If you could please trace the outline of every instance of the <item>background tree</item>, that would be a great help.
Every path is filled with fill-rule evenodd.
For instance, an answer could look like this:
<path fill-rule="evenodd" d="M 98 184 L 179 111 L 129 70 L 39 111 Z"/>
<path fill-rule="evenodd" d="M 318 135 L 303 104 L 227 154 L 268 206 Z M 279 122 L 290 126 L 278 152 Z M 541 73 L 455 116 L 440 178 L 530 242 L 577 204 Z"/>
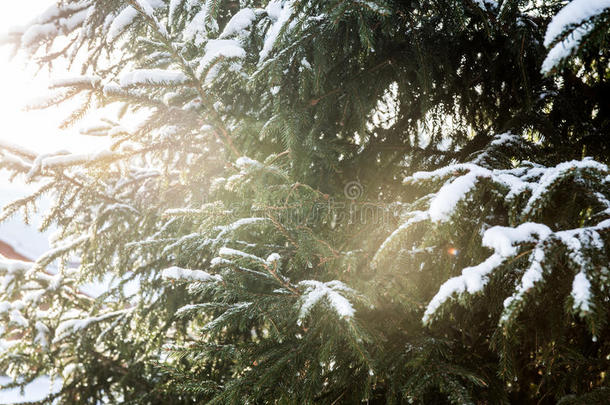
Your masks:
<path fill-rule="evenodd" d="M 64 388 L 47 399 L 71 403 L 314 403 L 595 403 L 608 397 L 609 331 L 608 251 L 610 220 L 610 174 L 608 170 L 608 2 L 604 1 L 366 1 L 85 0 L 59 2 L 26 27 L 6 38 L 43 67 L 66 57 L 83 76 L 59 79 L 39 108 L 77 97 L 79 106 L 64 124 L 72 125 L 92 109 L 118 104 L 120 113 L 87 130 L 88 134 L 108 137 L 110 148 L 89 155 L 57 154 L 39 156 L 15 145 L 0 144 L 0 166 L 40 186 L 39 191 L 4 208 L 4 217 L 32 209 L 43 193 L 55 199 L 44 226 L 58 225 L 53 249 L 32 264 L 0 260 L 3 337 L 0 370 L 16 377 L 16 386 L 44 374 L 61 374 Z M 79 293 L 83 283 L 112 276 L 111 287 L 97 299 Z M 59 263 L 56 276 L 44 271 L 52 262 Z M 69 257 L 79 257 L 79 269 L 70 268 Z M 127 124 L 144 117 L 136 128 Z"/>

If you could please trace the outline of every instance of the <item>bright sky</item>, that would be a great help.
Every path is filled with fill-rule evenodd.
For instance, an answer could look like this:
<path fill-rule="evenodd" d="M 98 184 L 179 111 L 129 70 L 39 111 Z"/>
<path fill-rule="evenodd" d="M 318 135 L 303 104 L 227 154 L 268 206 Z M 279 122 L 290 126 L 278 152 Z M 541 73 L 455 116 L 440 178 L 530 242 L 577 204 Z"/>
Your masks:
<path fill-rule="evenodd" d="M 50 79 L 48 71 L 42 71 L 36 75 L 36 67 L 32 65 L 28 66 L 27 61 L 23 56 L 10 60 L 11 47 L 0 47 L 0 138 L 29 148 L 41 152 L 52 152 L 63 149 L 74 151 L 86 151 L 94 149 L 102 144 L 98 138 L 86 137 L 78 135 L 78 126 L 67 131 L 59 131 L 58 124 L 68 115 L 70 110 L 54 108 L 44 111 L 23 111 L 23 107 L 31 100 L 45 94 Z M 0 35 L 4 34 L 10 27 L 26 24 L 52 4 L 54 0 L 39 0 L 7 1 L 0 1 Z M 51 77 L 59 77 L 70 75 L 70 72 L 60 70 Z"/>
<path fill-rule="evenodd" d="M 59 131 L 58 126 L 62 119 L 69 114 L 69 110 L 58 108 L 39 111 L 23 111 L 23 107 L 31 100 L 45 94 L 50 80 L 49 73 L 43 70 L 36 75 L 36 68 L 32 65 L 28 66 L 23 56 L 10 60 L 12 48 L 4 45 L 0 50 L 0 139 L 23 146 L 38 152 L 52 152 L 64 149 L 76 152 L 97 150 L 102 146 L 101 139 L 78 135 L 78 126 L 67 131 Z M 37 234 L 36 227 L 41 224 L 39 218 L 35 217 L 31 226 L 24 226 L 19 215 L 0 224 L 0 240 L 8 241 L 21 253 L 29 257 L 36 257 L 48 249 L 47 235 Z M 51 4 L 54 0 L 32 0 L 14 1 L 0 0 L 0 35 L 4 35 L 10 27 L 27 24 Z M 8 183 L 8 173 L 0 170 L 0 208 L 35 188 L 37 185 L 23 185 L 17 180 L 11 184 Z M 71 74 L 65 71 L 56 72 L 59 77 Z M 4 392 L 0 397 L 0 404 L 4 402 Z"/>

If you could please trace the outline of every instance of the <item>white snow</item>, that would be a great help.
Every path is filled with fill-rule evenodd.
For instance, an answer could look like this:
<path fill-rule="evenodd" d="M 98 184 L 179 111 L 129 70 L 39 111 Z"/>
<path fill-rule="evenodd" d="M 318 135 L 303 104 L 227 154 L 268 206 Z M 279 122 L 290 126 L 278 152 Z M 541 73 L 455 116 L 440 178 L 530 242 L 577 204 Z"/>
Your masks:
<path fill-rule="evenodd" d="M 517 291 L 522 293 L 527 291 L 532 288 L 533 288 L 535 283 L 542 279 L 543 272 L 542 263 L 545 257 L 544 251 L 542 247 L 538 247 L 533 251 L 531 258 L 531 264 L 529 269 L 525 273 L 522 278 L 520 287 Z"/>
<path fill-rule="evenodd" d="M 50 88 L 59 87 L 84 86 L 83 85 L 92 87 L 100 83 L 101 79 L 96 76 L 69 76 L 71 77 L 57 78 L 52 80 L 49 86 Z"/>
<path fill-rule="evenodd" d="M 488 258 L 488 259 L 476 266 L 464 268 L 461 275 L 448 280 L 442 285 L 437 293 L 429 303 L 426 309 L 422 320 L 424 324 L 430 323 L 432 317 L 441 305 L 455 294 L 461 294 L 465 292 L 472 294 L 481 291 L 486 284 L 488 280 L 487 276 L 496 268 L 503 264 L 506 259 L 499 254 L 495 253 Z"/>
<path fill-rule="evenodd" d="M 543 279 L 544 270 L 542 266 L 545 256 L 544 250 L 540 242 L 530 256 L 531 264 L 522 277 L 521 281 L 514 294 L 506 299 L 503 304 L 505 309 L 500 319 L 500 323 L 504 323 L 509 320 L 513 312 L 513 304 L 520 301 L 527 292 L 534 287 L 535 284 Z"/>
<path fill-rule="evenodd" d="M 572 26 L 579 25 L 604 11 L 610 7 L 610 0 L 573 0 L 558 12 L 553 18 L 547 29 L 544 40 L 544 45 L 547 47 L 551 45 L 555 39 L 559 36 L 568 28 Z"/>
<path fill-rule="evenodd" d="M 294 9 L 292 8 L 294 1 L 292 0 L 284 2 L 280 0 L 272 0 L 267 6 L 266 10 L 269 18 L 273 21 L 265 36 L 265 40 L 262 48 L 259 54 L 259 62 L 263 61 L 267 58 L 274 46 L 283 27 L 291 17 Z"/>
<path fill-rule="evenodd" d="M 584 36 L 588 34 L 594 26 L 589 24 L 584 26 L 580 27 L 575 30 L 563 40 L 553 46 L 554 47 L 550 50 L 542 64 L 541 73 L 545 74 L 550 72 L 554 68 L 564 59 L 571 55 L 579 46 Z"/>
<path fill-rule="evenodd" d="M 201 75 L 209 66 L 220 58 L 243 58 L 247 55 L 245 51 L 237 40 L 231 39 L 214 39 L 208 41 L 205 47 L 205 54 L 201 59 L 196 74 Z"/>
<path fill-rule="evenodd" d="M 209 12 L 207 8 L 209 3 L 205 2 L 202 2 L 200 10 L 185 27 L 183 31 L 183 37 L 185 41 L 192 41 L 198 47 L 206 41 L 208 32 L 207 21 Z M 217 26 L 216 22 L 213 18 L 211 22 L 214 26 L 210 27 L 214 29 L 218 27 Z"/>
<path fill-rule="evenodd" d="M 572 54 L 572 53 L 580 44 L 584 36 L 588 34 L 593 28 L 593 24 L 589 20 L 610 8 L 610 0 L 573 0 L 558 12 L 553 18 L 547 29 L 544 40 L 544 46 L 549 47 L 567 31 L 571 29 L 573 31 L 552 47 L 542 65 L 541 72 L 548 73 L 564 59 Z"/>
<path fill-rule="evenodd" d="M 62 2 L 56 2 L 48 7 L 46 9 L 43 13 L 37 15 L 33 22 L 40 24 L 49 22 L 59 17 L 62 13 L 69 12 L 77 12 L 80 10 L 86 9 L 92 2 L 89 0 L 84 0 L 80 1 L 75 1 L 70 3 Z"/>
<path fill-rule="evenodd" d="M 240 170 L 251 169 L 249 168 L 259 169 L 263 167 L 263 165 L 259 162 L 255 160 L 245 156 L 242 156 L 237 159 L 235 163 L 236 167 L 240 169 Z"/>
<path fill-rule="evenodd" d="M 176 310 L 175 315 L 180 316 L 198 309 L 204 309 L 209 306 L 206 304 L 188 304 L 181 307 Z"/>
<path fill-rule="evenodd" d="M 168 20 L 170 25 L 174 22 L 176 17 L 176 13 L 178 12 L 179 8 L 183 2 L 183 0 L 170 0 L 169 5 Z"/>
<path fill-rule="evenodd" d="M 532 264 L 522 277 L 520 285 L 513 296 L 505 301 L 505 308 L 509 306 L 513 301 L 521 298 L 525 292 L 532 288 L 535 283 L 542 279 L 543 270 L 540 263 L 544 260 L 544 251 L 541 244 L 552 234 L 552 230 L 543 224 L 531 223 L 524 223 L 514 228 L 498 226 L 490 228 L 484 232 L 482 244 L 494 250 L 494 254 L 477 266 L 464 268 L 460 276 L 454 277 L 445 282 L 427 306 L 423 319 L 423 323 L 429 323 L 440 306 L 455 294 L 469 293 L 473 294 L 482 290 L 488 281 L 488 276 L 493 270 L 502 265 L 506 260 L 519 252 L 518 245 L 525 243 L 536 243 L 537 247 L 530 256 Z M 508 315 L 504 315 L 502 319 L 508 319 Z"/>
<path fill-rule="evenodd" d="M 109 28 L 107 36 L 107 42 L 112 42 L 116 40 L 127 28 L 135 19 L 139 14 L 137 10 L 132 6 L 128 6 L 121 11 L 112 22 Z"/>
<path fill-rule="evenodd" d="M 37 332 L 35 338 L 34 337 L 34 342 L 39 344 L 41 347 L 46 348 L 48 347 L 48 336 L 49 330 L 47 326 L 42 322 L 41 321 L 37 321 L 35 325 L 35 328 Z"/>
<path fill-rule="evenodd" d="M 73 31 L 81 25 L 85 20 L 89 14 L 89 10 L 87 8 L 77 12 L 66 18 L 62 18 L 59 20 L 59 24 L 62 28 L 64 33 L 68 33 Z"/>
<path fill-rule="evenodd" d="M 307 57 L 303 57 L 301 61 L 301 64 L 303 68 L 307 69 L 312 70 L 312 66 L 311 65 L 306 58 Z"/>
<path fill-rule="evenodd" d="M 529 242 L 536 242 L 540 239 L 544 239 L 553 232 L 546 225 L 528 222 L 521 224 L 515 228 L 499 226 L 495 226 L 485 231 L 482 241 L 482 245 L 490 248 L 503 257 L 507 257 L 515 255 L 518 250 L 518 244 Z"/>
<path fill-rule="evenodd" d="M 487 283 L 489 274 L 508 259 L 518 254 L 520 244 L 535 243 L 536 247 L 530 255 L 530 265 L 523 275 L 513 295 L 507 298 L 504 303 L 505 309 L 501 317 L 500 323 L 506 322 L 510 319 L 513 312 L 515 303 L 521 301 L 525 294 L 543 279 L 544 270 L 542 264 L 545 259 L 544 242 L 553 236 L 564 243 L 568 249 L 571 260 L 582 269 L 575 278 L 573 282 L 572 295 L 574 299 L 574 308 L 583 311 L 588 311 L 590 307 L 590 284 L 584 272 L 589 263 L 582 254 L 581 250 L 583 245 L 593 248 L 603 249 L 603 242 L 597 231 L 606 226 L 610 226 L 610 221 L 605 221 L 593 227 L 554 232 L 546 225 L 534 223 L 524 223 L 514 228 L 510 227 L 496 226 L 484 231 L 482 244 L 494 250 L 494 254 L 477 266 L 465 268 L 461 275 L 450 279 L 442 285 L 438 292 L 428 305 L 423 318 L 423 323 L 429 323 L 440 306 L 455 294 L 467 293 L 472 294 L 481 291 Z"/>
<path fill-rule="evenodd" d="M 40 170 L 71 166 L 87 163 L 91 163 L 98 160 L 111 158 L 116 156 L 115 152 L 105 149 L 97 152 L 81 154 L 72 154 L 46 155 L 41 155 L 39 162 L 39 166 Z M 36 163 L 32 168 L 36 170 Z M 36 171 L 32 172 L 36 174 Z"/>
<path fill-rule="evenodd" d="M 14 33 L 22 33 L 22 45 L 26 48 L 33 45 L 37 45 L 41 41 L 51 39 L 61 33 L 66 34 L 71 32 L 82 24 L 89 12 L 90 8 L 90 2 L 86 1 L 79 1 L 68 4 L 61 2 L 53 5 L 28 24 L 19 28 L 9 30 Z M 62 14 L 67 16 L 59 18 Z"/>
<path fill-rule="evenodd" d="M 243 34 L 246 29 L 252 24 L 256 17 L 255 12 L 250 8 L 244 8 L 237 12 L 229 21 L 226 25 L 219 37 L 221 39 L 229 37 L 238 34 L 238 35 Z"/>
<path fill-rule="evenodd" d="M 229 260 L 219 257 L 213 257 L 215 258 L 211 259 L 210 264 L 212 267 L 216 267 L 222 265 L 232 265 L 233 263 Z"/>
<path fill-rule="evenodd" d="M 153 21 L 158 32 L 166 38 L 168 34 L 165 27 L 165 26 L 159 23 L 154 14 L 154 9 L 165 5 L 164 0 L 134 0 L 140 9 L 149 19 Z"/>
<path fill-rule="evenodd" d="M 441 188 L 430 204 L 429 214 L 431 219 L 436 222 L 445 221 L 450 218 L 456 206 L 475 186 L 480 177 L 491 177 L 491 172 L 481 167 L 476 170 L 472 170 L 466 175 L 459 177 Z"/>
<path fill-rule="evenodd" d="M 351 318 L 355 315 L 355 310 L 350 302 L 341 293 L 353 294 L 355 292 L 337 279 L 326 283 L 314 280 L 305 280 L 298 283 L 298 287 L 305 288 L 300 300 L 299 323 L 303 320 L 318 303 L 323 302 L 325 303 L 342 318 Z"/>
<path fill-rule="evenodd" d="M 154 18 L 154 10 L 147 0 L 135 0 L 135 1 L 141 9 L 148 17 L 153 18 Z"/>
<path fill-rule="evenodd" d="M 279 264 L 281 257 L 278 253 L 273 253 L 269 255 L 266 260 L 265 260 L 268 265 L 274 265 L 272 264 L 277 263 Z"/>
<path fill-rule="evenodd" d="M 187 81 L 187 77 L 180 71 L 175 70 L 153 69 L 139 69 L 123 74 L 120 78 L 120 87 L 126 87 L 144 84 L 164 85 L 181 84 Z"/>
<path fill-rule="evenodd" d="M 24 33 L 21 39 L 22 45 L 26 48 L 36 43 L 41 40 L 48 39 L 52 37 L 58 33 L 58 30 L 55 24 L 51 23 L 45 24 L 38 24 L 30 26 Z"/>
<path fill-rule="evenodd" d="M 545 170 L 543 175 L 534 187 L 531 195 L 523 212 L 526 215 L 530 213 L 535 207 L 538 202 L 549 189 L 559 178 L 564 176 L 566 172 L 580 170 L 594 170 L 602 172 L 608 172 L 608 167 L 604 164 L 595 161 L 590 159 L 585 159 L 581 160 L 574 160 L 561 163 L 553 168 L 549 168 Z"/>
<path fill-rule="evenodd" d="M 539 200 L 556 180 L 569 171 L 591 170 L 604 173 L 608 173 L 608 166 L 588 158 L 579 161 L 575 160 L 561 163 L 554 167 L 547 168 L 543 167 L 524 167 L 501 170 L 490 170 L 473 163 L 456 164 L 447 166 L 430 172 L 418 172 L 404 179 L 402 183 L 418 183 L 424 181 L 439 181 L 446 177 L 454 177 L 454 179 L 446 182 L 432 199 L 428 212 L 432 221 L 439 222 L 446 221 L 450 219 L 459 203 L 463 201 L 470 191 L 475 188 L 479 180 L 484 178 L 508 188 L 507 199 L 511 199 L 527 190 L 532 190 L 532 194 L 528 201 L 524 214 L 530 213 L 536 206 Z"/>
<path fill-rule="evenodd" d="M 510 132 L 503 133 L 494 135 L 492 140 L 489 144 L 489 148 L 486 148 L 473 159 L 472 163 L 479 165 L 487 163 L 487 159 L 491 156 L 489 156 L 490 147 L 494 147 L 496 148 L 509 146 L 511 144 L 517 144 L 521 140 L 521 136 L 514 134 Z"/>
<path fill-rule="evenodd" d="M 241 258 L 254 260 L 254 261 L 266 264 L 266 261 L 259 257 L 242 251 L 226 247 L 222 247 L 219 251 L 218 253 L 220 256 Z"/>
<path fill-rule="evenodd" d="M 55 336 L 52 343 L 57 343 L 66 337 L 79 331 L 86 329 L 92 324 L 97 323 L 119 316 L 123 315 L 133 310 L 133 308 L 111 312 L 92 317 L 79 319 L 68 319 L 61 322 L 57 327 L 55 331 Z"/>
<path fill-rule="evenodd" d="M 18 309 L 13 309 L 9 314 L 9 319 L 10 323 L 12 323 L 18 326 L 25 327 L 27 327 L 29 324 L 27 320 Z"/>
<path fill-rule="evenodd" d="M 222 226 L 217 227 L 221 232 L 215 237 L 213 241 L 216 245 L 219 241 L 220 242 L 225 240 L 226 235 L 237 230 L 241 227 L 263 222 L 268 221 L 268 219 L 263 217 L 252 217 L 248 218 L 243 218 L 239 219 L 232 223 L 228 225 Z"/>
<path fill-rule="evenodd" d="M 20 157 L 24 157 L 30 159 L 34 159 L 37 155 L 37 153 L 28 149 L 27 149 L 22 146 L 9 142 L 3 139 L 0 139 L 0 149 L 8 151 L 19 156 Z"/>
<path fill-rule="evenodd" d="M 211 282 L 216 281 L 220 281 L 221 277 L 218 275 L 212 275 L 204 271 L 200 270 L 193 270 L 181 268 L 176 266 L 171 267 L 163 270 L 162 273 L 162 278 L 169 280 L 184 281 Z"/>
<path fill-rule="evenodd" d="M 43 254 L 37 258 L 35 267 L 39 269 L 45 267 L 51 263 L 54 259 L 62 255 L 77 249 L 81 245 L 91 239 L 91 236 L 87 234 L 84 234 L 79 237 L 69 241 L 63 241 L 59 244 L 54 244 L 51 249 L 50 249 Z"/>
<path fill-rule="evenodd" d="M 45 11 L 37 15 L 33 22 L 40 24 L 49 22 L 54 19 L 58 17 L 62 11 L 63 7 L 58 4 L 53 4 L 45 9 Z M 71 5 L 74 7 L 74 4 Z"/>
<path fill-rule="evenodd" d="M 0 256 L 0 270 L 5 271 L 7 275 L 4 278 L 3 288 L 7 287 L 4 285 L 12 280 L 13 276 L 17 274 L 21 274 L 25 273 L 31 269 L 33 263 L 24 261 L 14 260 L 8 259 L 1 255 Z"/>
<path fill-rule="evenodd" d="M 415 173 L 411 176 L 407 177 L 403 180 L 403 183 L 407 183 L 415 181 L 428 180 L 435 180 L 440 179 L 459 172 L 467 172 L 479 170 L 484 169 L 479 166 L 475 164 L 469 163 L 460 163 L 462 164 L 457 164 L 445 166 L 436 170 L 427 172 L 425 171 Z"/>
<path fill-rule="evenodd" d="M 200 215 L 203 213 L 201 210 L 190 208 L 176 208 L 174 209 L 168 209 L 164 211 L 163 216 L 181 216 Z"/>
<path fill-rule="evenodd" d="M 590 309 L 591 303 L 590 305 L 591 294 L 590 287 L 591 289 L 591 284 L 586 275 L 582 270 L 575 277 L 573 281 L 571 295 L 574 301 L 574 305 L 573 308 L 582 312 L 588 312 Z"/>
<path fill-rule="evenodd" d="M 0 301 L 0 314 L 4 314 L 8 313 L 11 309 L 12 308 L 12 304 L 10 302 L 4 301 Z"/>

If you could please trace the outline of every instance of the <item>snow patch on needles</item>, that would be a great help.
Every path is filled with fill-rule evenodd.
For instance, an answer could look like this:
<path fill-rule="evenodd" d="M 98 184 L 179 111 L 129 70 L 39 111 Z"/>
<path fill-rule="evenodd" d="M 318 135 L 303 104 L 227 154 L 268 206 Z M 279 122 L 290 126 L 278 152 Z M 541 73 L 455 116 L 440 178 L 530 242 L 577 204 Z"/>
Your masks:
<path fill-rule="evenodd" d="M 440 179 L 448 176 L 452 174 L 467 171 L 468 172 L 447 183 L 443 186 L 432 200 L 428 212 L 430 219 L 435 222 L 445 221 L 449 220 L 459 202 L 463 200 L 468 193 L 475 187 L 479 179 L 492 177 L 492 171 L 471 163 L 466 163 L 447 166 L 431 172 L 418 172 L 404 179 L 403 183 L 425 180 Z"/>
<path fill-rule="evenodd" d="M 123 74 L 120 78 L 120 87 L 126 87 L 144 84 L 162 85 L 175 84 L 173 85 L 181 84 L 187 81 L 187 77 L 182 72 L 175 70 L 151 69 L 139 69 Z"/>
<path fill-rule="evenodd" d="M 542 65 L 541 72 L 544 74 L 548 73 L 560 63 L 564 59 L 571 55 L 578 47 L 586 35 L 590 33 L 594 26 L 590 21 L 594 17 L 610 8 L 610 0 L 574 0 L 568 4 L 555 15 L 547 28 L 543 44 L 547 47 L 553 45 Z M 559 41 L 557 41 L 563 34 L 565 37 Z"/>
<path fill-rule="evenodd" d="M 241 218 L 230 224 L 225 226 L 219 226 L 220 233 L 216 237 L 213 242 L 225 241 L 228 234 L 234 232 L 242 227 L 250 225 L 267 221 L 267 218 L 261 217 L 251 217 L 249 218 Z"/>
<path fill-rule="evenodd" d="M 506 259 L 499 254 L 494 254 L 478 265 L 463 269 L 462 275 L 449 279 L 442 285 L 437 293 L 429 303 L 426 309 L 422 320 L 424 324 L 429 324 L 433 316 L 441 305 L 447 301 L 455 294 L 461 294 L 467 292 L 471 294 L 475 293 L 483 289 L 487 282 L 487 276 L 496 268 L 503 264 Z"/>
<path fill-rule="evenodd" d="M 489 171 L 483 169 L 472 171 L 466 175 L 459 177 L 450 183 L 443 186 L 430 204 L 429 214 L 431 219 L 436 222 L 444 221 L 448 220 L 455 209 L 456 205 L 473 189 L 478 181 L 479 177 L 489 177 Z"/>
<path fill-rule="evenodd" d="M 138 15 L 138 11 L 132 6 L 128 6 L 121 11 L 112 21 L 108 30 L 107 37 L 106 39 L 108 43 L 115 41 L 133 22 Z"/>
<path fill-rule="evenodd" d="M 151 18 L 154 18 L 154 10 L 148 2 L 147 0 L 135 0 L 136 3 L 147 16 Z"/>
<path fill-rule="evenodd" d="M 564 32 L 571 26 L 578 25 L 601 13 L 610 7 L 610 0 L 574 0 L 569 3 L 556 14 L 547 28 L 544 41 L 544 45 L 548 47 Z"/>
<path fill-rule="evenodd" d="M 48 328 L 43 322 L 39 321 L 37 321 L 35 325 L 36 333 L 36 335 L 34 339 L 34 342 L 39 344 L 42 348 L 47 348 L 49 343 L 48 340 L 49 329 Z"/>
<path fill-rule="evenodd" d="M 223 31 L 219 37 L 221 39 L 229 37 L 233 35 L 239 34 L 243 34 L 246 29 L 251 26 L 256 17 L 255 12 L 250 8 L 244 8 L 236 13 L 229 21 L 226 25 Z"/>
<path fill-rule="evenodd" d="M 217 275 L 212 275 L 204 271 L 200 270 L 193 270 L 182 268 L 176 266 L 172 266 L 172 267 L 162 270 L 162 278 L 166 280 L 180 281 L 187 282 L 213 282 L 222 280 L 221 276 Z"/>
<path fill-rule="evenodd" d="M 524 210 L 524 214 L 530 214 L 533 210 L 536 204 L 555 182 L 562 177 L 563 177 L 566 172 L 580 170 L 594 170 L 602 172 L 608 172 L 608 166 L 590 159 L 579 160 L 575 160 L 558 164 L 556 167 L 547 169 L 535 186 Z"/>
<path fill-rule="evenodd" d="M 541 198 L 556 181 L 569 171 L 594 170 L 600 172 L 607 172 L 609 167 L 586 157 L 581 161 L 575 160 L 559 164 L 555 167 L 546 168 L 542 167 L 508 169 L 504 170 L 491 170 L 472 163 L 450 165 L 431 172 L 418 172 L 404 179 L 402 183 L 415 183 L 423 181 L 438 181 L 450 176 L 454 178 L 445 183 L 431 201 L 428 212 L 431 220 L 435 222 L 444 222 L 450 220 L 457 207 L 477 185 L 480 179 L 487 179 L 508 189 L 507 199 L 511 199 L 527 190 L 532 190 L 532 194 L 523 213 L 530 213 L 540 202 Z"/>
<path fill-rule="evenodd" d="M 318 303 L 323 302 L 327 304 L 339 317 L 349 319 L 354 316 L 355 310 L 349 300 L 341 294 L 353 294 L 356 292 L 338 280 L 334 280 L 326 283 L 314 280 L 305 280 L 298 283 L 299 287 L 304 288 L 304 292 L 300 299 L 301 305 L 297 324 L 301 325 L 302 321 Z"/>
<path fill-rule="evenodd" d="M 201 8 L 197 13 L 185 27 L 183 31 L 183 37 L 185 41 L 192 41 L 197 47 L 204 43 L 207 38 L 208 30 L 209 28 L 214 30 L 218 28 L 217 24 L 215 19 L 209 19 L 209 2 L 201 2 Z M 189 5 L 187 1 L 187 6 L 191 9 L 193 4 Z M 207 26 L 211 24 L 211 27 Z"/>
<path fill-rule="evenodd" d="M 230 257 L 246 259 L 250 259 L 254 261 L 266 264 L 265 260 L 257 256 L 238 250 L 226 247 L 222 247 L 219 251 L 220 256 Z"/>
<path fill-rule="evenodd" d="M 553 47 L 548 53 L 542 64 L 541 71 L 542 74 L 546 74 L 552 71 L 563 60 L 571 55 L 579 46 L 582 41 L 583 37 L 590 33 L 593 28 L 592 23 L 578 28 L 564 39 L 555 45 Z"/>
<path fill-rule="evenodd" d="M 279 264 L 281 257 L 278 253 L 273 253 L 269 255 L 265 261 L 266 261 L 267 265 L 272 265 L 276 263 L 278 263 Z"/>
<path fill-rule="evenodd" d="M 197 70 L 197 74 L 200 75 L 211 65 L 221 58 L 243 58 L 247 55 L 245 51 L 237 40 L 231 39 L 212 39 L 214 40 L 209 40 L 205 47 L 205 53 L 199 63 Z"/>
<path fill-rule="evenodd" d="M 23 35 L 21 39 L 23 46 L 26 47 L 30 46 L 39 41 L 37 40 L 50 38 L 58 32 L 56 25 L 52 23 L 48 23 L 46 24 L 40 24 L 34 25 L 28 28 Z"/>
<path fill-rule="evenodd" d="M 593 227 L 554 232 L 546 225 L 534 223 L 524 223 L 514 228 L 498 226 L 491 228 L 484 232 L 482 244 L 494 250 L 494 254 L 477 266 L 464 268 L 460 276 L 454 277 L 445 282 L 428 305 L 422 320 L 426 324 L 430 323 L 433 316 L 440 306 L 447 301 L 455 294 L 459 295 L 465 293 L 473 294 L 481 291 L 487 283 L 489 274 L 495 269 L 504 264 L 509 258 L 513 258 L 520 253 L 519 245 L 534 243 L 535 247 L 529 257 L 530 265 L 524 273 L 513 295 L 504 300 L 504 310 L 499 323 L 506 323 L 513 317 L 526 293 L 544 278 L 545 247 L 548 241 L 560 242 L 568 249 L 570 260 L 581 269 L 574 279 L 571 293 L 574 300 L 574 310 L 585 312 L 590 309 L 590 281 L 586 278 L 585 269 L 591 265 L 582 252 L 583 246 L 590 248 L 603 249 L 603 243 L 597 231 L 610 228 L 610 221 L 604 221 Z"/>
<path fill-rule="evenodd" d="M 97 323 L 131 312 L 134 309 L 127 309 L 108 313 L 93 317 L 81 319 L 71 319 L 61 322 L 58 326 L 55 332 L 55 337 L 52 343 L 56 343 L 69 336 L 79 331 L 86 329 L 91 325 Z"/>
<path fill-rule="evenodd" d="M 480 264 L 464 268 L 460 275 L 447 280 L 429 303 L 422 319 L 424 323 L 429 324 L 437 310 L 454 295 L 473 294 L 481 291 L 488 283 L 490 273 L 510 260 L 516 259 L 523 250 L 524 245 L 535 245 L 529 257 L 529 266 L 523 274 L 513 294 L 505 300 L 500 323 L 509 322 L 522 307 L 524 297 L 536 284 L 544 280 L 544 264 L 547 247 L 561 244 L 565 247 L 571 268 L 576 268 L 572 287 L 573 309 L 582 315 L 590 310 L 592 293 L 590 280 L 586 277 L 586 270 L 593 266 L 590 251 L 604 251 L 605 243 L 600 233 L 610 228 L 610 219 L 604 219 L 594 225 L 570 230 L 554 231 L 544 224 L 526 222 L 514 227 L 494 226 L 482 233 L 482 245 L 493 250 L 493 254 Z M 547 205 L 545 197 L 565 179 L 572 181 L 585 181 L 589 176 L 605 177 L 609 170 L 607 165 L 586 158 L 562 163 L 554 167 L 526 164 L 519 167 L 501 170 L 484 168 L 472 162 L 447 166 L 431 172 L 419 172 L 405 179 L 405 183 L 418 184 L 424 182 L 445 183 L 436 194 L 432 194 L 428 210 L 417 212 L 386 239 L 373 260 L 374 266 L 380 252 L 415 221 L 425 220 L 427 215 L 433 221 L 460 221 L 454 216 L 458 206 L 463 205 L 467 195 L 475 188 L 480 178 L 489 179 L 505 197 L 508 204 L 520 196 L 528 198 L 518 214 L 522 218 L 532 218 Z M 602 208 L 596 215 L 608 213 L 610 203 L 603 193 L 593 193 Z M 497 139 L 498 144 L 510 141 L 508 135 Z"/>
<path fill-rule="evenodd" d="M 515 228 L 499 226 L 493 227 L 485 231 L 482 242 L 482 245 L 490 248 L 503 257 L 508 257 L 516 254 L 518 250 L 518 244 L 529 242 L 534 242 L 540 239 L 546 238 L 551 232 L 550 228 L 542 224 L 528 222 L 520 225 Z"/>
<path fill-rule="evenodd" d="M 170 25 L 175 21 L 176 13 L 180 12 L 179 11 L 179 7 L 180 7 L 182 3 L 182 0 L 170 0 L 169 5 L 168 17 L 168 21 Z"/>
<path fill-rule="evenodd" d="M 107 149 L 103 149 L 97 152 L 81 154 L 70 154 L 62 151 L 52 154 L 42 154 L 36 157 L 32 162 L 28 172 L 26 175 L 26 180 L 31 181 L 45 170 L 59 169 L 82 164 L 94 164 L 101 161 L 111 159 L 120 155 Z"/>
<path fill-rule="evenodd" d="M 259 169 L 263 167 L 263 165 L 259 162 L 255 160 L 245 156 L 242 156 L 237 159 L 235 163 L 236 167 L 240 169 L 240 170 L 244 170 L 252 168 L 253 169 Z"/>
<path fill-rule="evenodd" d="M 67 4 L 60 2 L 50 7 L 36 18 L 29 24 L 24 27 L 9 30 L 15 33 L 19 32 L 22 33 L 21 44 L 24 48 L 34 47 L 44 41 L 51 40 L 59 34 L 67 35 L 73 32 L 82 25 L 92 9 L 89 2 L 80 1 Z"/>
<path fill-rule="evenodd" d="M 504 308 L 505 308 L 500 319 L 500 324 L 506 323 L 511 319 L 517 308 L 517 304 L 521 302 L 526 293 L 533 288 L 535 284 L 543 279 L 544 270 L 542 264 L 545 258 L 545 253 L 541 242 L 538 245 L 530 256 L 531 265 L 522 276 L 520 284 L 514 294 L 506 299 L 503 304 Z"/>
<path fill-rule="evenodd" d="M 268 57 L 276 42 L 282 29 L 291 17 L 293 12 L 293 5 L 294 1 L 288 1 L 284 3 L 280 0 L 274 0 L 269 3 L 266 9 L 268 16 L 273 22 L 271 26 L 266 33 L 263 47 L 259 54 L 259 63 L 264 61 Z"/>
<path fill-rule="evenodd" d="M 85 86 L 94 87 L 101 82 L 101 78 L 94 76 L 73 76 L 69 77 L 54 79 L 52 80 L 49 86 L 50 88 L 63 87 L 72 87 Z"/>
<path fill-rule="evenodd" d="M 574 301 L 574 309 L 583 312 L 587 312 L 590 310 L 591 288 L 591 284 L 583 270 L 575 276 L 573 281 L 571 295 Z"/>

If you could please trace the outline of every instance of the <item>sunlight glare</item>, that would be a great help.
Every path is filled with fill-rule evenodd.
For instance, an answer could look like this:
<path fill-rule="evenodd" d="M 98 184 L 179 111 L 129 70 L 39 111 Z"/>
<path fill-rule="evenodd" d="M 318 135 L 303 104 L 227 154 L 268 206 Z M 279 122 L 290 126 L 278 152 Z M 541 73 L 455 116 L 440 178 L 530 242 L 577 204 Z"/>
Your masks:
<path fill-rule="evenodd" d="M 64 117 L 69 115 L 71 109 L 63 107 L 53 107 L 45 110 L 25 111 L 24 107 L 33 100 L 46 94 L 50 79 L 48 70 L 44 69 L 40 71 L 21 54 L 11 60 L 12 46 L 1 46 L 0 51 L 0 114 L 3 124 L 0 133 L 0 139 L 15 144 L 28 148 L 37 152 L 54 152 L 59 150 L 80 151 L 88 151 L 97 148 L 103 144 L 101 139 L 78 135 L 78 127 L 60 131 L 58 127 Z M 4 35 L 12 27 L 26 24 L 52 4 L 55 0 L 29 0 L 25 2 L 3 2 L 0 6 L 0 35 Z M 64 76 L 71 73 L 59 66 L 53 77 Z"/>

